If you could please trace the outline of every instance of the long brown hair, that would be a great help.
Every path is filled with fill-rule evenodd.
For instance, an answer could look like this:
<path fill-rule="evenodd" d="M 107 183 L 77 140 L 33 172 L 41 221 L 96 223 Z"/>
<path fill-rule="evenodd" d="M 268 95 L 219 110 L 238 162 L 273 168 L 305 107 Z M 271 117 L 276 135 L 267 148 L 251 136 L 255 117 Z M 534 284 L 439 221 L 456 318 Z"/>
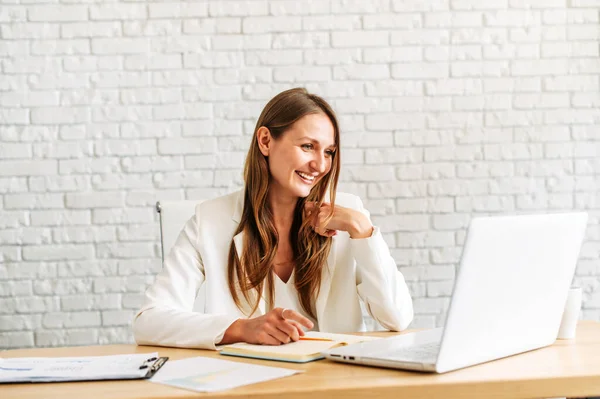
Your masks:
<path fill-rule="evenodd" d="M 244 231 L 243 253 L 238 258 L 233 240 L 230 245 L 228 261 L 228 284 L 230 292 L 238 308 L 242 309 L 240 293 L 252 307 L 249 317 L 257 310 L 266 281 L 271 305 L 274 301 L 273 264 L 279 241 L 273 218 L 273 213 L 268 200 L 270 176 L 267 160 L 259 150 L 257 132 L 261 126 L 268 128 L 273 139 L 278 140 L 297 121 L 306 115 L 318 113 L 327 115 L 333 125 L 336 150 L 332 156 L 331 170 L 312 188 L 307 198 L 299 198 L 296 205 L 289 239 L 292 247 L 295 272 L 295 286 L 298 292 L 301 305 L 310 316 L 316 318 L 315 302 L 319 293 L 322 271 L 331 247 L 331 238 L 324 237 L 314 232 L 308 219 L 303 217 L 305 201 L 313 201 L 321 205 L 329 188 L 330 202 L 334 206 L 340 167 L 339 127 L 335 114 L 331 107 L 323 98 L 309 93 L 303 88 L 295 88 L 280 93 L 268 102 L 258 119 L 245 163 L 244 174 L 245 187 L 244 192 L 244 203 L 241 221 L 234 235 Z"/>

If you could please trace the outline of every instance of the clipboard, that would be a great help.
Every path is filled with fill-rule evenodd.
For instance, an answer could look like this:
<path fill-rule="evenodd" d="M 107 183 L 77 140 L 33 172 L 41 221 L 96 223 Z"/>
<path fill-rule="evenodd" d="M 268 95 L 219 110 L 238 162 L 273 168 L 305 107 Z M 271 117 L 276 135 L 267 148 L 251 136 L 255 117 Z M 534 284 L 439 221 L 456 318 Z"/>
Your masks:
<path fill-rule="evenodd" d="M 167 361 L 169 357 L 160 357 L 156 353 L 84 357 L 58 357 L 0 358 L 0 384 L 7 383 L 26 383 L 81 381 L 122 380 L 147 379 L 152 377 Z"/>

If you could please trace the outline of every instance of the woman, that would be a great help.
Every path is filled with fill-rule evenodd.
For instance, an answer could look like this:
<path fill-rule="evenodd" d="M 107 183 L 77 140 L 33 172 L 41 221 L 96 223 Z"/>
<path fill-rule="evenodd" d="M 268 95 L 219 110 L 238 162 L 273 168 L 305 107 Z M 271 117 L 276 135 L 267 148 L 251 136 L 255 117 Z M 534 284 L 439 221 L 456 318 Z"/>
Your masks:
<path fill-rule="evenodd" d="M 268 103 L 258 119 L 244 169 L 245 189 L 199 204 L 194 215 L 185 225 L 154 284 L 147 290 L 144 304 L 135 317 L 133 329 L 136 342 L 140 344 L 214 349 L 217 344 L 244 342 L 274 345 L 296 341 L 309 329 L 331 332 L 350 332 L 364 330 L 360 305 L 361 298 L 369 312 L 384 328 L 397 331 L 407 328 L 413 317 L 412 301 L 403 277 L 398 271 L 379 230 L 373 226 L 359 198 L 349 194 L 336 193 L 340 164 L 340 134 L 335 114 L 325 100 L 300 88 L 281 92 Z M 203 284 L 206 289 L 204 313 L 193 312 L 192 308 L 199 289 Z"/>

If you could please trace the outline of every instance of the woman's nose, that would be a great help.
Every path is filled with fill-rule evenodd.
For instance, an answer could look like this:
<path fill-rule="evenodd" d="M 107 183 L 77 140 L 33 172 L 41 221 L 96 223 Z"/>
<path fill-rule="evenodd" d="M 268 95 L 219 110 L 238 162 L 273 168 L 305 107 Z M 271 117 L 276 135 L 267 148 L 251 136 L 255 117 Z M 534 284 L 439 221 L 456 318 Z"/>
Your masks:
<path fill-rule="evenodd" d="M 311 167 L 316 171 L 320 173 L 324 173 L 326 170 L 326 160 L 323 154 L 317 154 L 311 163 Z"/>

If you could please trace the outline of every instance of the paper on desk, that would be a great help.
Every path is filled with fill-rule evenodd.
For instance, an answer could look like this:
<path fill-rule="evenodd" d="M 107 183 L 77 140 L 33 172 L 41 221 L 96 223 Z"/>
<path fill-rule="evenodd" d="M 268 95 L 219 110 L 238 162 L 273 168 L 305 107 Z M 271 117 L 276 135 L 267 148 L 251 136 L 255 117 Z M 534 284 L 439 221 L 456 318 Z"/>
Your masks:
<path fill-rule="evenodd" d="M 216 359 L 204 357 L 196 357 L 180 360 L 167 362 L 149 381 L 201 392 L 213 392 L 280 378 L 292 375 L 303 371 L 284 368 L 271 367 Z"/>

